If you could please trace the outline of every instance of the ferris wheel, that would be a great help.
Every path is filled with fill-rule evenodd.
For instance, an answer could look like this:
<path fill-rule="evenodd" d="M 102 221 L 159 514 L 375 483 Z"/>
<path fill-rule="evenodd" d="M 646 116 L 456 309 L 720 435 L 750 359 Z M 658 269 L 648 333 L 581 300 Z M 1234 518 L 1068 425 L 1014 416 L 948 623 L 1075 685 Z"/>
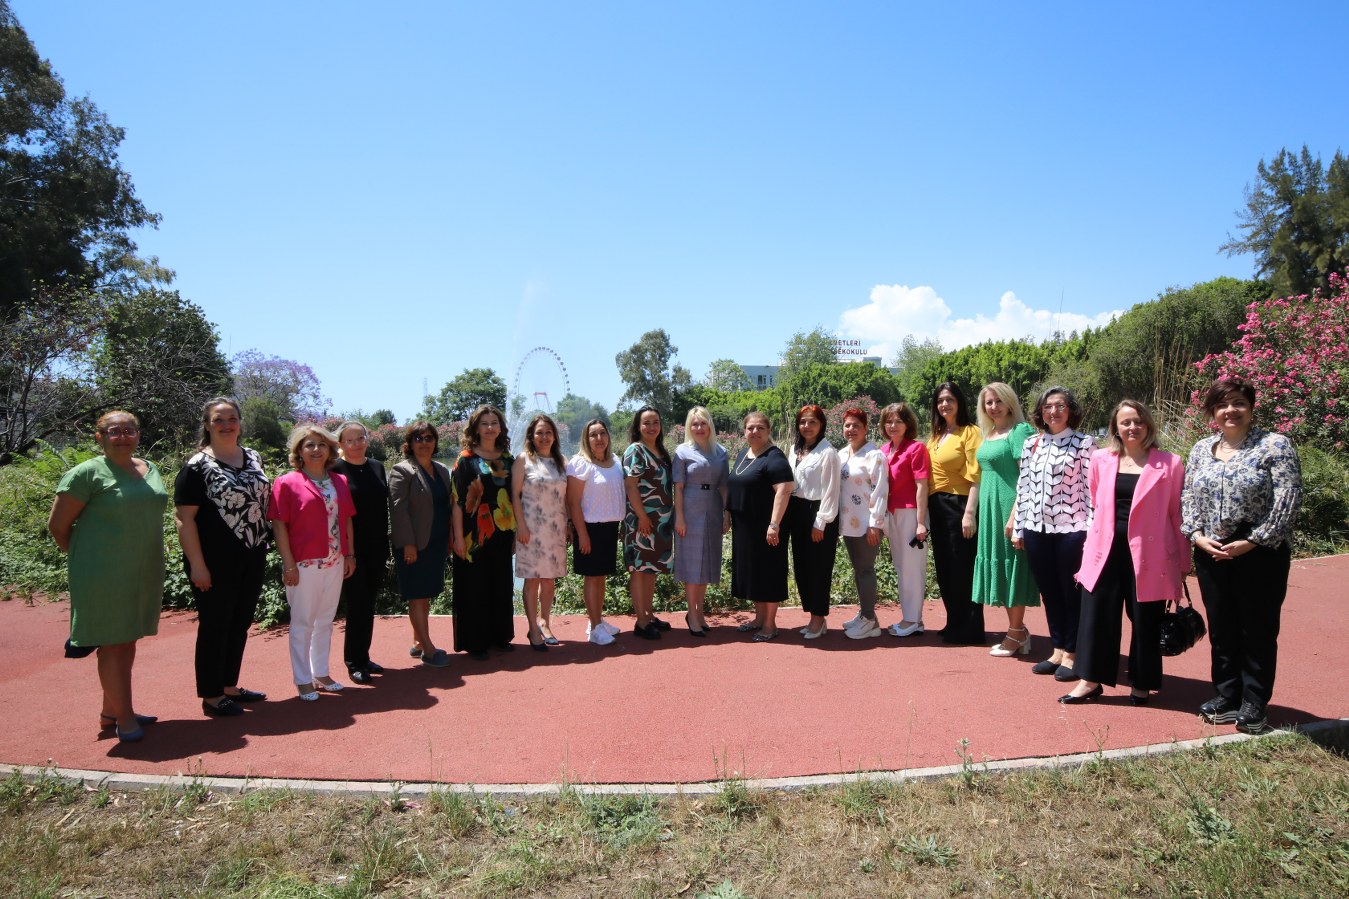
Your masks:
<path fill-rule="evenodd" d="M 521 359 L 516 368 L 509 404 L 514 408 L 518 398 L 522 402 L 518 414 L 511 415 L 510 427 L 512 450 L 518 453 L 523 446 L 524 430 L 532 416 L 540 412 L 552 415 L 557 401 L 570 393 L 569 377 L 564 362 L 557 352 L 547 346 L 538 346 L 528 351 Z M 559 440 L 565 440 L 565 435 L 559 434 Z"/>

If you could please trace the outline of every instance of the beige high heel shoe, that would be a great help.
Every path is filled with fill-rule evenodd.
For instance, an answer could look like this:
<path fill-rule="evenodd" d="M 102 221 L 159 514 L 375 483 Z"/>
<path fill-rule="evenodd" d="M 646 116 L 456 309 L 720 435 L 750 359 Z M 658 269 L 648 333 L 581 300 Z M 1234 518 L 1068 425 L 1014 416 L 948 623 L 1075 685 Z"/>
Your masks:
<path fill-rule="evenodd" d="M 1030 650 L 1030 635 L 1027 627 L 1016 629 L 1009 629 L 1003 641 L 993 646 L 990 651 L 990 655 L 996 657 L 1011 657 L 1019 655 L 1028 655 Z M 1013 630 L 1023 632 L 1026 636 L 1019 640 L 1011 636 Z M 1004 641 L 1015 644 L 1014 648 L 1008 649 L 1003 646 Z"/>

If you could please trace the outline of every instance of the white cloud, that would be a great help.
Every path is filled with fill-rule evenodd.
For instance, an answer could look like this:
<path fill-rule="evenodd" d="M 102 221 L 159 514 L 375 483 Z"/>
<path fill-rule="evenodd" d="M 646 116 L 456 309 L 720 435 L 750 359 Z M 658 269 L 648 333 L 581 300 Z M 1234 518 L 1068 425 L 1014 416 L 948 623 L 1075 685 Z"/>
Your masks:
<path fill-rule="evenodd" d="M 838 326 L 839 336 L 859 340 L 870 349 L 870 355 L 879 356 L 887 363 L 892 359 L 905 337 L 911 335 L 919 341 L 936 337 L 947 351 L 990 340 L 1005 340 L 1025 338 L 1047 339 L 1056 331 L 1069 332 L 1104 326 L 1121 314 L 1119 310 L 1089 316 L 1074 312 L 1033 309 L 1017 298 L 1014 292 L 1008 291 L 999 299 L 997 312 L 991 316 L 980 313 L 972 317 L 955 318 L 950 307 L 931 286 L 877 285 L 872 290 L 867 304 L 843 311 Z"/>

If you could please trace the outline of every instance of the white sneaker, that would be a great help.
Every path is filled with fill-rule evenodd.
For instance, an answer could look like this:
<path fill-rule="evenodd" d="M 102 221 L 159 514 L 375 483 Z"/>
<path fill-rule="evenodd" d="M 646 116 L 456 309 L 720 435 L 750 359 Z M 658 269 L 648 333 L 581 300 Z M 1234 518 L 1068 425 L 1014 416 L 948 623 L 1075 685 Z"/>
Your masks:
<path fill-rule="evenodd" d="M 587 629 L 587 637 L 588 641 L 594 644 L 603 646 L 614 643 L 614 636 L 606 629 L 602 625 Z"/>
<path fill-rule="evenodd" d="M 921 621 L 907 627 L 902 626 L 902 622 L 898 622 L 890 626 L 888 631 L 892 636 L 903 637 L 924 633 L 926 628 Z"/>
<path fill-rule="evenodd" d="M 844 622 L 843 627 L 845 631 L 850 630 L 859 625 L 864 620 L 865 620 L 860 610 L 852 619 Z"/>
<path fill-rule="evenodd" d="M 619 628 L 602 619 L 598 626 L 601 629 L 610 636 L 613 637 L 617 636 L 622 632 Z"/>
<path fill-rule="evenodd" d="M 864 619 L 854 628 L 844 631 L 849 638 L 857 640 L 881 636 L 883 632 L 878 623 L 872 620 Z"/>

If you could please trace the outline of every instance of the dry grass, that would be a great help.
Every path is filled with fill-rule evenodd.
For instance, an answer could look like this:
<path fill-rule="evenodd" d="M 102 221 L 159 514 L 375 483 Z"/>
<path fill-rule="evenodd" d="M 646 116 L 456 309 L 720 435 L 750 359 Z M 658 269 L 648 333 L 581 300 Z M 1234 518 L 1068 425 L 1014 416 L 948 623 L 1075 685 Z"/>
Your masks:
<path fill-rule="evenodd" d="M 1281 736 L 1231 746 L 1128 762 L 1093 762 L 1076 769 L 991 777 L 975 770 L 939 782 L 863 782 L 799 793 L 754 792 L 731 780 L 712 797 L 591 796 L 570 788 L 553 797 L 521 801 L 439 792 L 418 801 L 332 798 L 273 791 L 218 798 L 196 784 L 179 791 L 110 794 L 48 778 L 0 782 L 0 890 L 15 896 L 311 897 L 412 896 L 712 897 L 843 896 L 1349 896 L 1349 761 L 1301 737 Z"/>

